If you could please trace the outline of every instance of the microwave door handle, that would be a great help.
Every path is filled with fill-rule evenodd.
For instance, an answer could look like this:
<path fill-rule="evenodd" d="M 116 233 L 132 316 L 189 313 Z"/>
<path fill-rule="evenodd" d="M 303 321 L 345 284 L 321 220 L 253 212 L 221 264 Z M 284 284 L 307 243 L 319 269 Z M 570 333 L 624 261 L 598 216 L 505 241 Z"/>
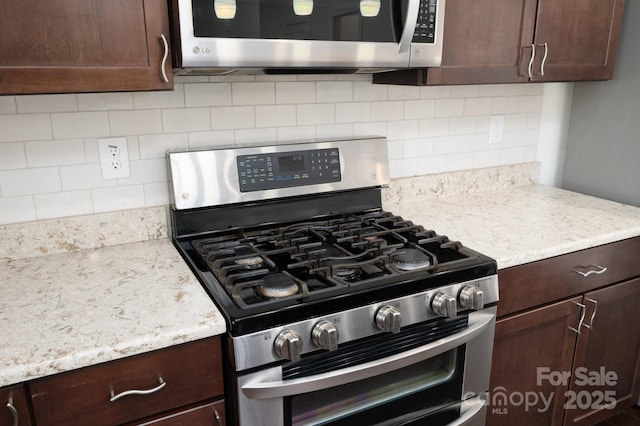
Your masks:
<path fill-rule="evenodd" d="M 492 327 L 495 321 L 495 310 L 490 310 L 486 312 L 475 312 L 469 315 L 469 325 L 463 331 L 411 350 L 377 360 L 343 369 L 320 374 L 313 376 L 283 381 L 260 382 L 259 380 L 245 384 L 242 388 L 243 393 L 250 399 L 266 399 L 277 398 L 325 389 L 381 375 L 428 359 L 458 347 L 472 340 L 479 335 Z"/>
<path fill-rule="evenodd" d="M 401 53 L 409 52 L 410 47 L 417 23 L 419 11 L 420 4 L 420 0 L 409 0 L 407 12 L 407 16 L 405 21 L 405 25 L 403 29 L 398 47 L 398 52 Z"/>

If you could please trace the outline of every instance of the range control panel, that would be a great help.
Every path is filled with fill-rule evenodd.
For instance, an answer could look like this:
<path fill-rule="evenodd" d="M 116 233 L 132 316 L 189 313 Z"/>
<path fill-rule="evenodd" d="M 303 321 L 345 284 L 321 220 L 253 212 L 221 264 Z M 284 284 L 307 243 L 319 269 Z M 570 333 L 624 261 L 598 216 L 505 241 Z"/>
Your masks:
<path fill-rule="evenodd" d="M 337 182 L 341 181 L 340 153 L 337 147 L 336 148 L 322 149 L 288 152 L 270 153 L 263 153 L 248 155 L 240 155 L 236 157 L 238 170 L 240 192 L 247 192 L 307 185 Z"/>
<path fill-rule="evenodd" d="M 415 43 L 435 43 L 436 23 L 436 16 L 437 0 L 420 0 L 420 7 L 416 26 L 412 40 Z"/>

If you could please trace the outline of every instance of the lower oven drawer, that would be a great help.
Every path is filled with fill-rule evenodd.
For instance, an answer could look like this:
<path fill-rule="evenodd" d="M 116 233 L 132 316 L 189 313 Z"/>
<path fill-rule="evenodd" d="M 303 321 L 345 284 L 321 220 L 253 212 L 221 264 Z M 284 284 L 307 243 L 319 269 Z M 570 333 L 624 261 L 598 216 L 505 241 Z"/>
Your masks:
<path fill-rule="evenodd" d="M 96 426 L 121 424 L 197 402 L 222 396 L 223 389 L 220 344 L 219 337 L 184 344 L 174 347 L 69 372 L 35 381 L 30 384 L 34 415 L 37 424 L 56 425 L 78 424 Z"/>

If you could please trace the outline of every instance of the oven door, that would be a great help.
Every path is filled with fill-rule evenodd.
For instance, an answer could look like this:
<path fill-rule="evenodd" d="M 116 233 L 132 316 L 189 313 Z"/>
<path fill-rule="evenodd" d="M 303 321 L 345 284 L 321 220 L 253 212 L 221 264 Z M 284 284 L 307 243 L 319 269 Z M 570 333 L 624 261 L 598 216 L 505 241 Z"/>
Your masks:
<path fill-rule="evenodd" d="M 239 424 L 256 426 L 343 425 L 363 424 L 384 426 L 399 425 L 483 425 L 486 409 L 483 400 L 488 390 L 496 307 L 469 313 L 465 327 L 450 335 L 420 346 L 409 343 L 401 333 L 387 336 L 388 341 L 381 344 L 387 347 L 396 347 L 399 342 L 407 343 L 410 349 L 354 365 L 350 359 L 358 357 L 355 348 L 353 355 L 343 351 L 335 369 L 325 371 L 330 359 L 318 361 L 320 373 L 299 376 L 290 372 L 295 366 L 279 366 L 237 377 L 237 401 Z M 421 333 L 426 339 L 429 333 Z M 375 346 L 369 352 L 376 353 Z"/>

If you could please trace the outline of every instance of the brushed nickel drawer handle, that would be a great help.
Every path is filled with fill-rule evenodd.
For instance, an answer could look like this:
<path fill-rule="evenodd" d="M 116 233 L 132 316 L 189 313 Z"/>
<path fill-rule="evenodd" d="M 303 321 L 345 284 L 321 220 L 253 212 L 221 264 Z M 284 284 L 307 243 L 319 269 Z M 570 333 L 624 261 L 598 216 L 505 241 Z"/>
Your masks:
<path fill-rule="evenodd" d="M 216 420 L 218 426 L 222 426 L 222 420 L 217 410 L 214 409 L 215 420 Z"/>
<path fill-rule="evenodd" d="M 595 300 L 585 297 L 585 300 L 590 302 L 593 303 L 594 307 L 594 308 L 593 312 L 591 316 L 589 325 L 585 324 L 584 325 L 585 328 L 591 329 L 593 325 L 593 322 L 596 316 L 598 304 L 599 303 Z"/>
<path fill-rule="evenodd" d="M 533 72 L 532 72 L 534 60 L 535 58 L 535 52 L 536 48 L 535 44 L 531 44 L 532 52 L 530 60 L 528 66 L 528 77 L 530 80 L 533 76 Z"/>
<path fill-rule="evenodd" d="M 576 269 L 571 270 L 577 273 L 583 276 L 583 277 L 587 277 L 590 275 L 594 274 L 598 275 L 602 274 L 608 270 L 606 269 L 608 268 L 597 265 L 589 265 L 589 267 L 593 267 L 598 269 L 591 269 L 586 272 L 583 272 Z M 586 268 L 584 267 L 579 267 L 582 268 Z"/>
<path fill-rule="evenodd" d="M 114 402 L 119 399 L 131 395 L 145 395 L 154 393 L 159 391 L 166 386 L 166 382 L 159 376 L 159 385 L 151 389 L 143 390 L 131 390 L 125 391 L 115 395 L 113 390 L 111 390 L 111 395 L 110 402 Z"/>
<path fill-rule="evenodd" d="M 13 404 L 13 398 L 11 397 L 10 396 L 6 405 L 7 408 L 11 414 L 12 418 L 12 426 L 18 426 L 18 413 L 16 409 Z"/>
<path fill-rule="evenodd" d="M 543 76 L 545 75 L 544 69 L 545 65 L 548 55 L 548 43 L 545 42 L 544 44 L 540 44 L 539 46 L 544 46 L 544 55 L 541 64 L 541 71 L 540 75 Z"/>

